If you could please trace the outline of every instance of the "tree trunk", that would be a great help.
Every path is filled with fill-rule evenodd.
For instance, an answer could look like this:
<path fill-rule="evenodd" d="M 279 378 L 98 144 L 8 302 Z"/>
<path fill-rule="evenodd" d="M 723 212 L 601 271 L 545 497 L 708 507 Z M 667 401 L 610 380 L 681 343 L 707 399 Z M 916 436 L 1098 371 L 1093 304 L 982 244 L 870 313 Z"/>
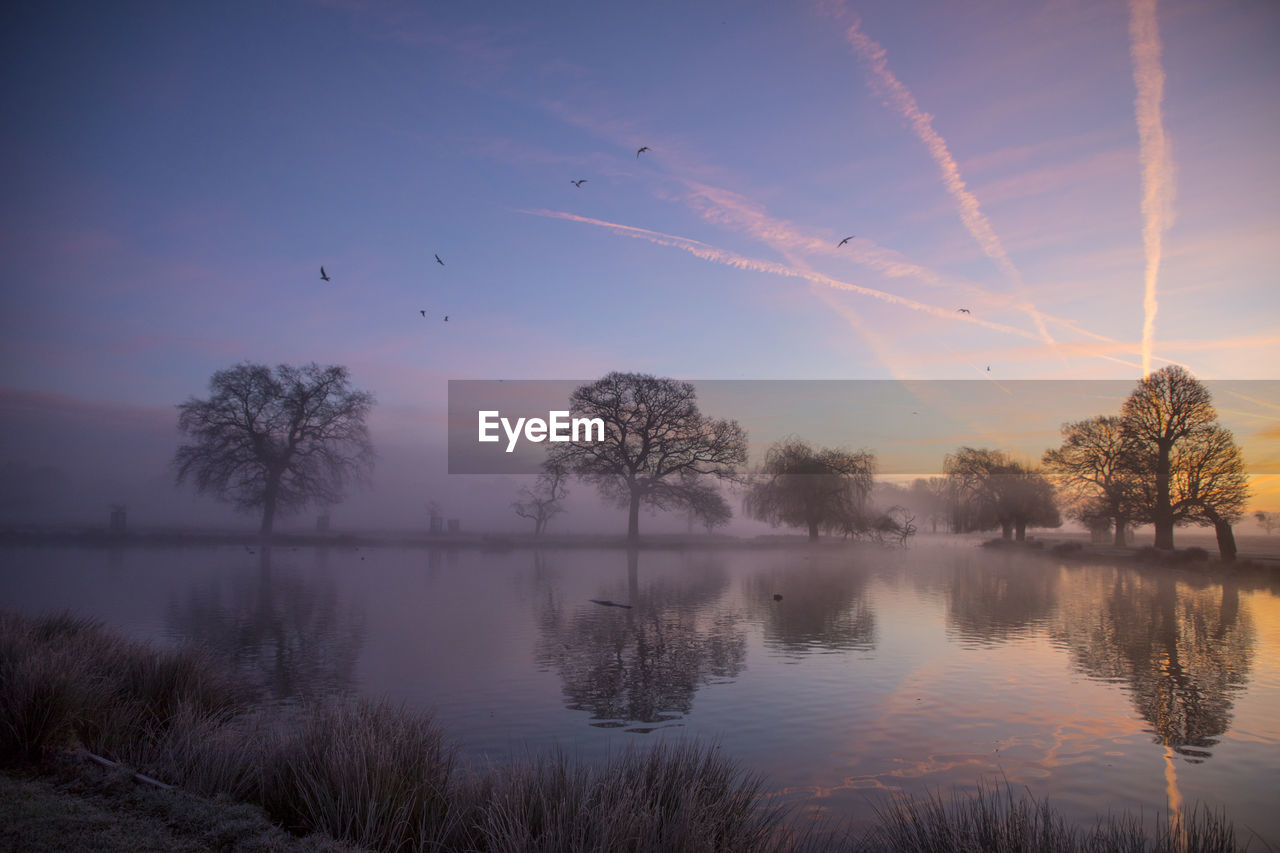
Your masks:
<path fill-rule="evenodd" d="M 278 484 L 276 478 L 269 478 L 264 495 L 263 514 L 260 529 L 260 537 L 264 539 L 271 537 L 273 532 L 273 527 L 276 510 Z"/>
<path fill-rule="evenodd" d="M 638 542 L 639 536 L 638 522 L 640 505 L 640 495 L 638 491 L 633 490 L 630 497 L 628 527 L 628 532 L 627 537 L 629 542 L 634 543 Z"/>
<path fill-rule="evenodd" d="M 541 518 L 535 518 L 535 537 L 541 536 L 545 525 L 545 519 Z"/>
<path fill-rule="evenodd" d="M 1016 539 L 1019 543 L 1025 541 L 1026 537 L 1026 522 L 1021 520 L 1016 522 Z"/>
<path fill-rule="evenodd" d="M 1013 525 L 1011 521 L 1001 521 L 1002 534 L 1002 538 L 1007 540 L 1012 539 L 1013 533 Z"/>
<path fill-rule="evenodd" d="M 819 537 L 819 527 L 817 521 L 810 521 L 808 524 L 808 535 L 810 541 L 817 541 Z"/>
<path fill-rule="evenodd" d="M 1171 465 L 1171 447 L 1169 443 L 1161 442 L 1158 448 L 1156 474 L 1156 505 L 1154 509 L 1155 540 L 1154 545 L 1157 549 L 1172 550 L 1174 547 L 1173 532 L 1174 527 L 1170 493 Z"/>
<path fill-rule="evenodd" d="M 1126 546 L 1126 538 L 1125 529 L 1127 525 L 1127 519 L 1121 518 L 1115 518 L 1115 525 L 1114 546 L 1122 548 Z"/>
<path fill-rule="evenodd" d="M 1236 558 L 1237 550 L 1231 525 L 1224 519 L 1215 517 L 1213 521 L 1220 554 L 1220 559 L 1224 562 L 1233 562 Z"/>

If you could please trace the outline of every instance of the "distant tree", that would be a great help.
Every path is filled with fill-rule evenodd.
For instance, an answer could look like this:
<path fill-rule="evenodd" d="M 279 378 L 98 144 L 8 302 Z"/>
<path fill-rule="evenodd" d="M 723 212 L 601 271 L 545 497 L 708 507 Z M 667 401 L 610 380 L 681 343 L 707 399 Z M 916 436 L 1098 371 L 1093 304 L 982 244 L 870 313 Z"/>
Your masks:
<path fill-rule="evenodd" d="M 1123 421 L 1117 417 L 1098 416 L 1094 418 L 1063 425 L 1062 430 L 1064 441 L 1060 448 L 1045 452 L 1042 462 L 1048 474 L 1056 483 L 1067 500 L 1070 514 L 1092 527 L 1114 526 L 1114 545 L 1125 547 L 1125 530 L 1130 523 L 1141 520 L 1145 511 L 1139 474 L 1135 464 L 1138 447 L 1125 431 Z"/>
<path fill-rule="evenodd" d="M 715 528 L 727 525 L 733 516 L 731 507 L 715 484 L 703 482 L 691 487 L 686 498 L 690 520 L 703 526 L 709 535 Z"/>
<path fill-rule="evenodd" d="M 296 510 L 310 503 L 327 505 L 339 502 L 348 483 L 365 479 L 372 470 L 375 458 L 365 421 L 375 401 L 370 393 L 350 388 L 346 367 L 311 364 L 300 367 L 281 365 L 275 368 L 246 362 L 214 374 L 210 381 L 211 398 L 201 400 L 193 398 L 179 406 L 179 430 L 193 442 L 179 446 L 174 459 L 179 484 L 191 478 L 197 489 L 233 503 L 238 509 L 262 512 L 260 534 L 270 536 L 278 512 Z"/>
<path fill-rule="evenodd" d="M 639 508 L 643 504 L 658 510 L 689 509 L 707 501 L 704 478 L 733 479 L 746 460 L 746 434 L 735 420 L 710 419 L 699 412 L 693 384 L 641 374 L 613 372 L 598 381 L 578 387 L 569 398 L 571 418 L 600 418 L 605 424 L 604 441 L 581 440 L 552 445 L 549 458 L 563 465 L 577 477 L 596 486 L 602 495 L 628 509 L 628 539 L 634 543 L 639 537 Z"/>
<path fill-rule="evenodd" d="M 564 511 L 563 502 L 568 492 L 569 470 L 561 463 L 550 459 L 543 467 L 532 488 L 525 486 L 519 492 L 519 499 L 511 505 L 517 515 L 534 521 L 535 527 L 534 536 L 540 536 L 551 519 Z"/>
<path fill-rule="evenodd" d="M 1173 529 L 1176 521 L 1171 495 L 1174 448 L 1216 424 L 1216 415 L 1208 390 L 1181 366 L 1171 365 L 1144 378 L 1122 405 L 1122 421 L 1126 440 L 1135 443 L 1141 452 L 1147 455 L 1150 517 L 1155 529 L 1155 548 L 1173 549 Z"/>
<path fill-rule="evenodd" d="M 1270 535 L 1275 528 L 1280 525 L 1280 513 L 1263 511 L 1254 511 L 1253 516 L 1263 527 L 1266 533 Z"/>
<path fill-rule="evenodd" d="M 1061 521 L 1052 486 L 1040 472 L 1011 460 L 1002 452 L 988 449 L 964 447 L 944 459 L 944 468 L 951 484 L 959 531 L 1001 528 L 1003 538 L 1024 541 L 1027 527 L 1058 527 Z"/>
<path fill-rule="evenodd" d="M 872 540 L 882 544 L 892 541 L 901 546 L 905 547 L 909 538 L 917 532 L 914 514 L 907 508 L 899 505 L 895 505 L 876 515 L 871 522 L 867 534 Z"/>
<path fill-rule="evenodd" d="M 909 490 L 908 500 L 912 508 L 918 513 L 923 514 L 926 520 L 930 523 L 932 532 L 936 534 L 939 523 L 946 523 L 948 519 L 949 487 L 946 477 L 921 477 L 912 481 Z"/>
<path fill-rule="evenodd" d="M 874 455 L 863 451 L 852 452 L 840 449 L 816 449 L 799 438 L 789 438 L 771 446 L 760 469 L 749 486 L 744 499 L 744 508 L 748 515 L 772 524 L 806 528 L 810 539 L 816 541 L 821 531 L 855 533 L 868 530 L 867 503 L 873 485 Z"/>

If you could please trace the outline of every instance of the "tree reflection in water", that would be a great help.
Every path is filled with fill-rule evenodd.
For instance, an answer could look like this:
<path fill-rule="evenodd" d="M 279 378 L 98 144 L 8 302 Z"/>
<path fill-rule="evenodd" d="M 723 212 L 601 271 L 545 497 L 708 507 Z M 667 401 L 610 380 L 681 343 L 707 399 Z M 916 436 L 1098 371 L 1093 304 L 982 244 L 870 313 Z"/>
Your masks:
<path fill-rule="evenodd" d="M 850 651 L 875 649 L 876 627 L 874 612 L 866 596 L 867 573 L 857 566 L 845 563 L 825 564 L 812 559 L 800 564 L 793 555 L 785 567 L 756 574 L 747 580 L 745 588 L 750 618 L 762 623 L 765 646 L 790 654 L 801 654 L 815 650 Z"/>
<path fill-rule="evenodd" d="M 334 580 L 273 568 L 271 547 L 259 548 L 257 570 L 235 572 L 225 583 L 214 583 L 192 590 L 185 601 L 170 604 L 166 632 L 175 639 L 199 645 L 234 667 L 274 699 L 285 700 L 329 694 L 348 694 L 354 692 L 355 665 L 367 633 L 363 609 L 351 602 L 340 608 Z M 328 553 L 318 551 L 322 563 Z"/>
<path fill-rule="evenodd" d="M 1006 554 L 979 553 L 956 561 L 946 588 L 948 628 L 965 644 L 991 644 L 1026 635 L 1030 629 L 1049 623 L 1058 600 L 1059 572 L 1049 563 L 1030 564 Z"/>
<path fill-rule="evenodd" d="M 676 579 L 662 578 L 639 582 L 639 553 L 632 549 L 627 556 L 627 581 L 601 586 L 595 598 L 630 604 L 630 609 L 577 601 L 565 603 L 548 594 L 538 611 L 539 639 L 535 657 L 540 667 L 556 669 L 561 677 L 567 708 L 591 712 L 592 726 L 621 727 L 634 723 L 670 723 L 691 712 L 695 692 L 704 684 L 737 676 L 742 671 L 746 647 L 746 635 L 737 628 L 737 615 L 715 606 L 728 587 L 727 572 L 714 556 L 693 560 Z M 545 565 L 535 561 L 535 571 L 544 576 L 550 573 Z M 634 726 L 627 731 L 648 733 L 654 726 Z"/>
<path fill-rule="evenodd" d="M 1122 682 L 1131 690 L 1136 709 L 1151 726 L 1153 741 L 1173 750 L 1188 762 L 1202 762 L 1230 725 L 1234 694 L 1244 688 L 1251 666 L 1255 632 L 1248 613 L 1240 608 L 1237 582 L 1228 578 L 1220 584 L 1175 577 L 1167 571 L 1149 574 L 1129 569 L 1094 569 L 1076 579 L 1083 589 L 1062 605 L 1054 637 L 1069 646 L 1076 667 L 1092 677 Z"/>

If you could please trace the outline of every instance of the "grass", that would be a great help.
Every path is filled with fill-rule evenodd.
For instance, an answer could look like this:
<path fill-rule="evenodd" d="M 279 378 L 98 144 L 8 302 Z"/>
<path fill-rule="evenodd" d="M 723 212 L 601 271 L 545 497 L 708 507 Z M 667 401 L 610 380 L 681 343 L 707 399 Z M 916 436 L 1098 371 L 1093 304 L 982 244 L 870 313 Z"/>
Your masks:
<path fill-rule="evenodd" d="M 1167 820 L 1158 820 L 1150 833 L 1141 821 L 1129 814 L 1108 816 L 1092 827 L 1071 826 L 1050 804 L 1027 793 L 1017 794 L 1007 785 L 984 784 L 970 797 L 955 796 L 949 803 L 939 795 L 901 799 L 878 811 L 878 824 L 859 842 L 858 849 L 888 853 L 951 853 L 955 851 L 982 851 L 986 853 L 1183 853 L 1228 853 L 1242 849 L 1231 824 L 1222 813 L 1201 809 L 1179 815 L 1176 828 Z"/>
<path fill-rule="evenodd" d="M 0 611 L 0 764 L 10 775 L 46 771 L 81 746 L 183 789 L 179 792 L 152 791 L 147 797 L 212 797 L 225 809 L 254 808 L 290 832 L 376 850 L 553 851 L 635 851 L 791 851 L 829 849 L 879 851 L 1146 851 L 1161 853 L 1240 850 L 1231 825 L 1221 815 L 1199 811 L 1183 816 L 1176 834 L 1163 822 L 1152 835 L 1132 817 L 1112 817 L 1089 829 L 1070 826 L 1047 802 L 991 785 L 947 804 L 940 797 L 894 800 L 869 833 L 826 841 L 788 821 L 785 812 L 764 794 L 764 783 L 710 747 L 660 742 L 649 750 L 629 750 L 600 765 L 584 765 L 557 753 L 479 769 L 464 769 L 430 715 L 379 701 L 333 702 L 293 711 L 255 712 L 254 697 L 213 661 L 197 650 L 162 651 L 118 637 L 96 623 L 62 614 L 33 618 Z M 59 819 L 68 833 L 103 834 L 114 813 L 99 806 L 59 806 L 63 792 L 44 792 L 26 812 L 30 780 L 24 780 L 5 800 L 2 825 L 20 824 L 57 842 Z M 161 827 L 139 827 L 154 849 L 188 849 L 188 836 L 166 840 Z M 76 849 L 132 850 L 130 846 L 98 847 L 86 840 Z M 124 822 L 138 808 L 132 803 L 117 817 Z"/>

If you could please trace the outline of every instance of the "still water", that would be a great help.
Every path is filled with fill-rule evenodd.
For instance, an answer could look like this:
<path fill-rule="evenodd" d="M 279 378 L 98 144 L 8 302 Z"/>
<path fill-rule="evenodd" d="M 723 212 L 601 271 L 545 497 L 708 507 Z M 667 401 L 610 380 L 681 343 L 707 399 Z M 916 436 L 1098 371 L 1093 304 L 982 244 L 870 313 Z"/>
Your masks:
<path fill-rule="evenodd" d="M 1169 804 L 1223 806 L 1243 837 L 1280 841 L 1280 599 L 1274 586 L 1164 570 L 1072 564 L 972 547 L 924 543 L 905 550 L 847 547 L 619 551 L 615 550 L 275 549 L 268 557 L 241 547 L 106 550 L 54 548 L 0 549 L 0 604 L 31 612 L 62 608 L 99 618 L 131 636 L 171 644 L 197 642 L 229 661 L 280 700 L 336 693 L 382 696 L 432 711 L 466 758 L 482 762 L 556 748 L 587 761 L 669 737 L 709 742 L 767 778 L 767 787 L 796 808 L 863 823 L 892 792 L 968 791 L 994 778 L 1046 798 L 1077 822 L 1123 808 L 1154 818 Z"/>

